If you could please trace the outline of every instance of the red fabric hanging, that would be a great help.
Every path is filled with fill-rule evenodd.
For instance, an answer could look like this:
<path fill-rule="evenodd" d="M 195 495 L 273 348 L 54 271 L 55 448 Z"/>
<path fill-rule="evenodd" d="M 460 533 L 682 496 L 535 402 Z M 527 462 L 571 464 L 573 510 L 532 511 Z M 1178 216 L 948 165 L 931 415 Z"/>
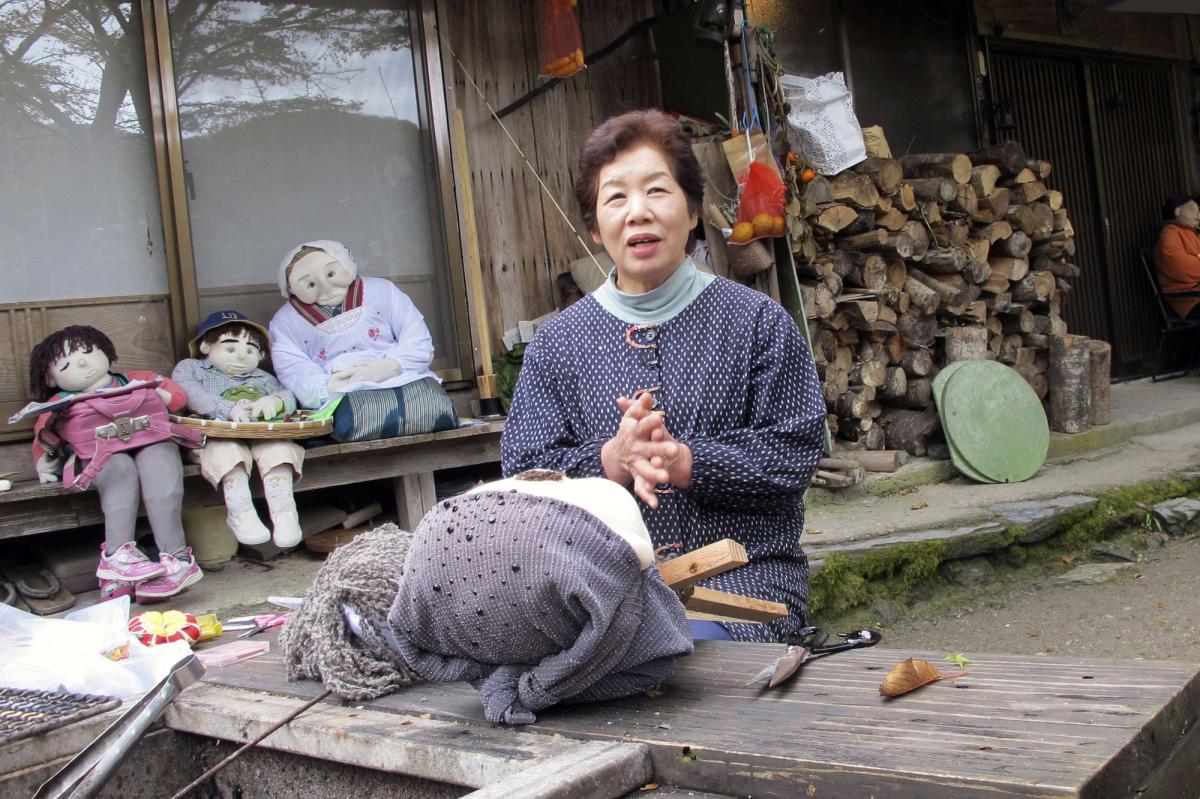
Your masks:
<path fill-rule="evenodd" d="M 538 34 L 540 76 L 548 78 L 566 78 L 585 68 L 581 32 L 575 13 L 576 0 L 542 0 L 539 11 Z"/>

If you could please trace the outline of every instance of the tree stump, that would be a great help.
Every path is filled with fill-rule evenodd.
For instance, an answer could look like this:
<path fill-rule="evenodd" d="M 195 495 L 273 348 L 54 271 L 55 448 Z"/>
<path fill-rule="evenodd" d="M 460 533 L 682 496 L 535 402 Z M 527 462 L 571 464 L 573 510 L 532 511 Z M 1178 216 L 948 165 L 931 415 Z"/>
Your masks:
<path fill-rule="evenodd" d="M 1049 395 L 1050 425 L 1054 431 L 1070 433 L 1085 432 L 1090 426 L 1090 362 L 1091 354 L 1088 338 L 1081 336 L 1064 335 L 1050 337 L 1048 380 Z"/>
<path fill-rule="evenodd" d="M 1091 425 L 1105 425 L 1110 423 L 1110 392 L 1111 346 L 1108 342 L 1097 340 L 1089 340 L 1090 357 L 1089 372 L 1091 411 Z"/>

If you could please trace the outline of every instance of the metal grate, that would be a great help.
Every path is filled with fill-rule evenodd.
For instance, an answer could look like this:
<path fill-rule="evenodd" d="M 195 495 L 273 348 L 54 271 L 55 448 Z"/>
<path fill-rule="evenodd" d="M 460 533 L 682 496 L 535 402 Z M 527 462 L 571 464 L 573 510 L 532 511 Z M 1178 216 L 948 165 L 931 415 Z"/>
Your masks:
<path fill-rule="evenodd" d="M 7 743 L 46 732 L 103 712 L 118 706 L 121 700 L 112 697 L 6 688 L 0 688 L 0 744 Z"/>
<path fill-rule="evenodd" d="M 1075 233 L 1076 255 L 1073 261 L 1083 270 L 1062 310 L 1071 332 L 1112 342 L 1114 366 L 1124 357 L 1124 342 L 1117 342 L 1112 335 L 1112 312 L 1103 237 L 1103 218 L 1099 201 L 1100 192 L 1092 146 L 1084 70 L 1080 60 L 993 51 L 993 84 L 999 98 L 1010 100 L 1017 127 L 1012 138 L 1021 143 L 1030 157 L 1047 160 L 1054 166 L 1046 186 L 1062 191 Z"/>
<path fill-rule="evenodd" d="M 993 42 L 992 85 L 996 100 L 1010 102 L 1016 128 L 1011 137 L 1022 143 L 1030 156 L 1051 161 L 1054 167 L 1046 185 L 1063 191 L 1074 229 L 1077 251 L 1074 262 L 1083 270 L 1062 310 L 1071 331 L 1112 342 L 1114 376 L 1130 376 L 1145 372 L 1157 346 L 1158 312 L 1137 262 L 1139 248 L 1154 243 L 1162 223 L 1158 211 L 1167 195 L 1188 189 L 1170 63 L 1144 59 L 1112 58 L 1066 50 L 1027 52 L 1021 45 Z"/>

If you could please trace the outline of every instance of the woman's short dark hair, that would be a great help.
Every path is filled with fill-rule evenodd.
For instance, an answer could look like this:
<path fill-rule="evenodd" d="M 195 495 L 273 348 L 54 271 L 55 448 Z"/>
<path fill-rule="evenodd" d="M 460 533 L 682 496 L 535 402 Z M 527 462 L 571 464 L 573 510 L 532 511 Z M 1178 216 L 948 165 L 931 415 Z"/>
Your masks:
<path fill-rule="evenodd" d="M 594 130 L 585 141 L 581 149 L 574 191 L 584 224 L 591 233 L 597 231 L 596 210 L 600 170 L 624 152 L 640 145 L 649 145 L 661 152 L 671 168 L 673 176 L 684 192 L 690 213 L 699 214 L 703 200 L 705 175 L 691 148 L 691 141 L 676 119 L 656 108 L 629 112 L 609 118 Z"/>
<path fill-rule="evenodd" d="M 46 401 L 55 393 L 55 389 L 47 380 L 47 372 L 66 352 L 82 349 L 89 352 L 96 348 L 102 351 L 111 363 L 117 360 L 115 347 L 109 338 L 102 332 L 91 326 L 76 325 L 62 328 L 44 339 L 33 348 L 30 357 L 30 391 L 37 401 Z"/>

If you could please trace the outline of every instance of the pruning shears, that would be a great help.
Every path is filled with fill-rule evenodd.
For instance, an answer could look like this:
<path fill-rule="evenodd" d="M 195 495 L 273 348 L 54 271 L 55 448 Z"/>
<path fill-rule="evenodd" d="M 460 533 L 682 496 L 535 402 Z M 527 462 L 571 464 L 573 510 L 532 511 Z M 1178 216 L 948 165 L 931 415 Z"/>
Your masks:
<path fill-rule="evenodd" d="M 790 678 L 808 661 L 828 655 L 847 650 L 872 646 L 879 642 L 882 638 L 881 634 L 875 631 L 863 629 L 847 633 L 838 633 L 837 637 L 844 640 L 837 643 L 825 646 L 829 634 L 816 627 L 806 627 L 801 629 L 797 635 L 791 638 L 782 656 L 762 669 L 753 679 L 745 683 L 743 687 L 751 687 L 760 683 L 765 683 L 764 689 L 774 688 Z"/>
<path fill-rule="evenodd" d="M 231 619 L 223 628 L 228 631 L 242 629 L 247 630 L 236 637 L 238 638 L 246 638 L 259 633 L 267 629 L 281 625 L 287 620 L 289 614 L 285 612 L 275 612 L 265 614 Z M 246 629 L 240 625 L 253 624 Z"/>

